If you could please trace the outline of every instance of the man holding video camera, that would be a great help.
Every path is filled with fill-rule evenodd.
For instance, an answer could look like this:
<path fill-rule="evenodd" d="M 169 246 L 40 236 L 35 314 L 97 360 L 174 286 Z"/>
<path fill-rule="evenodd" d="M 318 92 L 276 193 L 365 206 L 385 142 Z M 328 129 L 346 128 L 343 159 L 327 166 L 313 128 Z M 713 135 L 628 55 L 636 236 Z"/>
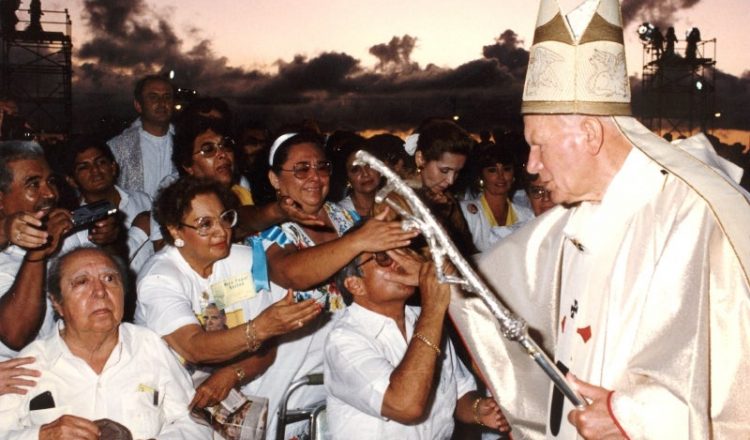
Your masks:
<path fill-rule="evenodd" d="M 0 252 L 0 361 L 13 357 L 21 349 L 40 335 L 45 335 L 52 330 L 52 310 L 47 303 L 44 286 L 47 259 L 63 247 L 68 248 L 85 243 L 87 239 L 96 245 L 105 245 L 115 240 L 119 231 L 113 216 L 96 222 L 89 229 L 70 235 L 74 229 L 71 212 L 57 207 L 59 193 L 54 176 L 45 158 L 42 148 L 36 142 L 18 141 L 0 142 L 0 243 L 3 248 Z"/>

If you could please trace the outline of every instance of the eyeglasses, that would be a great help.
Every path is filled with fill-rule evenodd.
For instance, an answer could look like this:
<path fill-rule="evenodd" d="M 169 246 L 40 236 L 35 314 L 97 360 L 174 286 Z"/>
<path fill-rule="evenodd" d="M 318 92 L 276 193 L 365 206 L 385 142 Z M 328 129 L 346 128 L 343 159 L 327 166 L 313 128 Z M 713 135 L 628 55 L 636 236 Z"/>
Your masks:
<path fill-rule="evenodd" d="M 373 260 L 381 267 L 389 267 L 393 263 L 393 259 L 385 252 L 375 252 L 371 257 L 366 259 L 358 264 L 357 263 L 357 267 L 360 267 L 369 262 Z"/>
<path fill-rule="evenodd" d="M 292 172 L 295 178 L 302 179 L 307 179 L 312 174 L 312 170 L 316 170 L 322 176 L 330 176 L 332 171 L 332 165 L 331 161 L 324 160 L 326 161 L 319 161 L 314 165 L 307 161 L 295 163 L 291 169 L 281 169 L 281 171 Z"/>
<path fill-rule="evenodd" d="M 549 198 L 550 194 L 550 192 L 544 188 L 539 186 L 530 186 L 529 190 L 529 194 L 531 198 L 536 199 Z"/>
<path fill-rule="evenodd" d="M 233 153 L 235 144 L 234 140 L 228 137 L 224 137 L 219 143 L 209 142 L 203 143 L 200 147 L 198 152 L 193 153 L 194 156 L 199 154 L 208 159 L 215 157 L 218 153 L 220 151 L 227 153 Z"/>
<path fill-rule="evenodd" d="M 219 215 L 218 219 L 214 217 L 201 217 L 196 220 L 196 226 L 189 225 L 181 222 L 180 225 L 197 231 L 198 235 L 203 237 L 208 236 L 215 226 L 219 225 L 221 228 L 230 229 L 236 226 L 238 219 L 238 214 L 236 210 L 233 209 L 225 211 Z"/>

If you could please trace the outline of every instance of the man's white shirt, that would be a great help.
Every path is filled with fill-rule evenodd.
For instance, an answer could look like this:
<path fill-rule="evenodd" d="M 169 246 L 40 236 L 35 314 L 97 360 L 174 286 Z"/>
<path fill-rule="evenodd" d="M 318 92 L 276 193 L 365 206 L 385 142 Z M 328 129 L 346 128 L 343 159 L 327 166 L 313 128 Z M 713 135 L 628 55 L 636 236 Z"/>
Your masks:
<path fill-rule="evenodd" d="M 449 339 L 445 338 L 441 365 L 436 366 L 440 376 L 428 416 L 424 422 L 412 425 L 405 425 L 384 418 L 381 414 L 383 399 L 393 371 L 400 363 L 406 352 L 420 311 L 418 307 L 405 307 L 406 340 L 394 320 L 352 303 L 335 324 L 326 342 L 325 350 L 324 383 L 328 392 L 327 407 L 328 425 L 332 439 L 449 439 L 453 432 L 455 407 L 458 399 L 476 388 L 476 384 L 466 368 L 457 357 Z"/>
<path fill-rule="evenodd" d="M 41 371 L 42 375 L 34 380 L 38 382 L 26 395 L 8 394 L 0 397 L 0 440 L 38 440 L 40 427 L 66 414 L 82 417 L 92 421 L 107 418 L 122 424 L 131 430 L 134 439 L 210 439 L 211 428 L 193 422 L 189 416 L 188 405 L 194 394 L 192 384 L 187 374 L 162 340 L 151 330 L 125 323 L 119 327 L 119 340 L 100 374 L 96 374 L 84 360 L 72 354 L 59 333 L 55 331 L 48 337 L 30 344 L 21 354 L 35 357 L 36 361 L 27 367 Z M 47 391 L 51 393 L 55 407 L 30 411 L 30 400 Z M 61 322 L 58 329 L 64 328 Z"/>

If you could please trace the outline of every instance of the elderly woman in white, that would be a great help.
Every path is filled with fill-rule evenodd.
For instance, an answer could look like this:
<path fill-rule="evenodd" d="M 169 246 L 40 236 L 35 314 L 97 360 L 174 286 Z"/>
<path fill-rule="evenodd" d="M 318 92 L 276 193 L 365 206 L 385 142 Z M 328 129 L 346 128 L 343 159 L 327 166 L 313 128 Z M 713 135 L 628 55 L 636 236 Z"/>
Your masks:
<path fill-rule="evenodd" d="M 41 372 L 36 385 L 25 394 L 9 394 L 0 396 L 0 439 L 99 439 L 103 420 L 116 422 L 129 430 L 134 439 L 210 439 L 210 429 L 195 423 L 189 418 L 188 405 L 194 393 L 189 377 L 159 336 L 147 329 L 122 322 L 125 267 L 98 248 L 77 248 L 54 262 L 50 270 L 48 283 L 53 305 L 60 318 L 57 331 L 47 338 L 35 341 L 22 351 L 21 356 L 32 356 L 37 360 L 28 366 Z"/>

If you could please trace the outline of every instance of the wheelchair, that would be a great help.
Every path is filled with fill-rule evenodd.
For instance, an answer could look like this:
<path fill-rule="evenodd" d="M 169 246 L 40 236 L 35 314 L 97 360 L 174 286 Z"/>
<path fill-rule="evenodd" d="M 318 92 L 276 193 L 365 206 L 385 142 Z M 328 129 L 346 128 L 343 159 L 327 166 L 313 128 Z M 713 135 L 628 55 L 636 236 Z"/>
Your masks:
<path fill-rule="evenodd" d="M 329 438 L 327 434 L 326 407 L 326 401 L 323 400 L 303 408 L 288 409 L 288 400 L 295 391 L 305 386 L 323 385 L 323 373 L 314 373 L 301 378 L 291 383 L 283 395 L 280 403 L 277 426 L 276 436 L 276 440 L 285 440 L 286 426 L 292 423 L 308 420 L 310 428 L 310 440 L 325 440 Z"/>

